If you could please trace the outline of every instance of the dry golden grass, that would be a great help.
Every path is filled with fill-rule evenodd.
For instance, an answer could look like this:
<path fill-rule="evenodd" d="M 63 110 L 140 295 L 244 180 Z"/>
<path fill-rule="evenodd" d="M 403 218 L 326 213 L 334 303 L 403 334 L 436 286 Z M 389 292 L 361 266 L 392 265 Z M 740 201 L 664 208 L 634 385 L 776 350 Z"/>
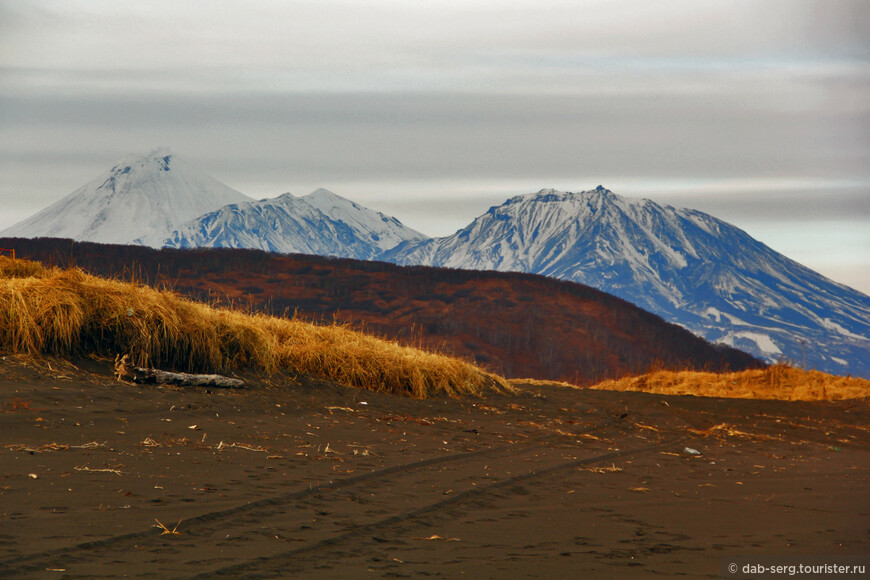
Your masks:
<path fill-rule="evenodd" d="M 854 399 L 870 397 L 870 381 L 857 378 L 836 376 L 817 371 L 805 371 L 784 365 L 775 365 L 764 369 L 727 373 L 657 371 L 643 375 L 602 382 L 588 388 L 604 390 L 637 391 L 658 394 L 716 397 L 813 401 Z"/>
<path fill-rule="evenodd" d="M 576 385 L 563 381 L 544 380 L 531 378 L 512 378 L 507 381 L 513 385 L 519 388 L 523 386 L 557 386 L 571 388 L 580 388 Z"/>
<path fill-rule="evenodd" d="M 367 389 L 421 398 L 437 393 L 458 396 L 492 390 L 511 393 L 515 390 L 502 378 L 486 372 L 466 361 L 399 345 L 338 326 L 318 326 L 307 322 L 220 309 L 183 299 L 169 291 L 89 275 L 77 269 L 46 268 L 38 263 L 0 257 L 0 350 L 10 353 L 84 356 L 92 354 L 109 357 L 129 352 L 132 364 L 195 372 L 221 372 L 245 368 L 269 372 L 284 369 Z"/>

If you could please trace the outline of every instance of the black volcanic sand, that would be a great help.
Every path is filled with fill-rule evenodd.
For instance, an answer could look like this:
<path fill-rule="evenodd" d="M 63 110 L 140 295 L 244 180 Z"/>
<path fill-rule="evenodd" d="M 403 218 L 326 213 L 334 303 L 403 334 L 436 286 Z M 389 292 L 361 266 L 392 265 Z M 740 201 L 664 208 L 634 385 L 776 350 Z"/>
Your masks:
<path fill-rule="evenodd" d="M 126 385 L 112 379 L 109 364 L 86 361 L 74 367 L 56 360 L 34 367 L 3 359 L 0 370 L 0 578 L 162 577 L 435 578 L 644 578 L 681 575 L 692 578 L 720 578 L 720 565 L 730 555 L 858 555 L 870 552 L 870 406 L 868 402 L 802 403 L 659 396 L 529 385 L 525 396 L 413 401 L 335 385 L 275 377 L 235 390 Z"/>

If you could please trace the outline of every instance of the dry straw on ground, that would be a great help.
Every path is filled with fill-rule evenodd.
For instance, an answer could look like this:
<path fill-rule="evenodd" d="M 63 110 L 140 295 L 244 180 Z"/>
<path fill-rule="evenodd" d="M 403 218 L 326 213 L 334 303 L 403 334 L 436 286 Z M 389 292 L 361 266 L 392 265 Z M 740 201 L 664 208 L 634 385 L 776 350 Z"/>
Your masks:
<path fill-rule="evenodd" d="M 605 381 L 588 388 L 621 391 L 637 391 L 659 394 L 738 398 L 815 401 L 854 399 L 870 397 L 870 381 L 858 378 L 837 376 L 815 371 L 805 371 L 784 365 L 775 365 L 764 369 L 727 373 L 657 371 L 645 375 Z"/>
<path fill-rule="evenodd" d="M 235 369 L 251 369 L 272 372 L 280 369 L 307 374 L 362 388 L 421 398 L 440 392 L 450 395 L 479 394 L 487 390 L 510 392 L 514 390 L 505 380 L 462 360 L 399 345 L 338 326 L 319 326 L 298 320 L 257 315 L 216 308 L 184 299 L 169 291 L 93 276 L 76 269 L 47 268 L 38 263 L 0 257 L 0 350 L 11 353 L 83 356 L 93 354 L 110 357 L 120 353 L 129 353 L 133 364 L 193 372 L 225 372 Z"/>

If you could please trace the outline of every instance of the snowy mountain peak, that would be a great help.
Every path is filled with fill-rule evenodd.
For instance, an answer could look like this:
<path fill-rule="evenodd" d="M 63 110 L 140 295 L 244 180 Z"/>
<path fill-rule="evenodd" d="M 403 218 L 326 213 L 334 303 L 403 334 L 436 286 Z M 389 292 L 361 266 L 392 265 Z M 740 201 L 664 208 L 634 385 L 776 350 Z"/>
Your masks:
<path fill-rule="evenodd" d="M 85 241 L 128 244 L 132 243 L 159 246 L 163 239 L 184 222 L 230 203 L 246 201 L 250 199 L 179 159 L 166 149 L 157 149 L 143 156 L 128 156 L 117 163 L 108 171 L 37 214 L 3 231 L 1 235 L 21 237 L 62 237 Z"/>
<path fill-rule="evenodd" d="M 174 248 L 205 247 L 253 248 L 284 253 L 303 253 L 362 259 L 378 259 L 388 250 L 402 243 L 418 242 L 426 237 L 405 226 L 396 219 L 364 207 L 325 189 L 320 189 L 299 198 L 287 193 L 280 197 L 226 207 L 199 217 L 184 224 L 165 241 L 165 246 Z"/>
<path fill-rule="evenodd" d="M 345 199 L 329 190 L 323 188 L 319 188 L 303 197 L 313 199 L 336 199 L 345 200 Z"/>
<path fill-rule="evenodd" d="M 519 195 L 513 197 L 504 205 L 508 205 L 523 202 L 542 202 L 546 203 L 561 202 L 599 202 L 604 199 L 615 200 L 625 200 L 625 199 L 600 185 L 592 190 L 576 192 L 558 190 L 551 188 L 542 189 L 536 193 Z"/>
<path fill-rule="evenodd" d="M 157 171 L 170 171 L 173 154 L 169 148 L 164 147 L 155 149 L 144 155 L 130 155 L 126 156 L 117 162 L 111 170 L 112 175 L 130 174 L 133 171 L 141 171 L 150 168 Z"/>
<path fill-rule="evenodd" d="M 813 344 L 814 352 L 806 352 L 807 365 L 831 372 L 870 376 L 870 297 L 835 283 L 773 251 L 734 226 L 701 212 L 658 204 L 650 200 L 621 197 L 601 186 L 593 190 L 576 193 L 545 189 L 533 194 L 517 196 L 491 209 L 451 236 L 399 246 L 384 257 L 397 263 L 469 269 L 528 272 L 583 283 L 633 302 L 714 342 L 722 342 L 775 362 L 780 357 L 803 360 L 802 344 Z"/>
<path fill-rule="evenodd" d="M 521 197 L 531 198 L 540 197 L 554 196 L 565 199 L 566 198 L 587 197 L 601 195 L 617 197 L 621 197 L 616 194 L 602 185 L 598 185 L 595 189 L 576 192 L 558 190 L 551 188 L 545 188 L 534 194 L 529 194 Z"/>
<path fill-rule="evenodd" d="M 314 191 L 302 197 L 307 202 L 311 205 L 327 213 L 343 210 L 360 211 L 366 209 L 352 201 L 323 188 L 319 188 Z"/>

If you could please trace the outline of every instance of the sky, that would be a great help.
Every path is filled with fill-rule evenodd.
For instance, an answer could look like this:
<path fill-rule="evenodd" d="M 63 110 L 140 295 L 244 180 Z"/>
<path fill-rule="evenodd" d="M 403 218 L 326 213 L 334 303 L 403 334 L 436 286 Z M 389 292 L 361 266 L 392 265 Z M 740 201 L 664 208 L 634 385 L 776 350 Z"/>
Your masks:
<path fill-rule="evenodd" d="M 870 294 L 870 3 L 865 0 L 426 0 L 226 0 L 222 1 L 0 0 L 0 230 L 33 214 L 103 173 L 122 157 L 164 147 L 237 190 L 258 199 L 291 192 L 300 196 L 321 187 L 388 214 L 429 236 L 448 235 L 511 196 L 551 188 L 580 192 L 601 184 L 620 195 L 698 209 L 736 225 L 779 252 L 839 282 Z"/>

